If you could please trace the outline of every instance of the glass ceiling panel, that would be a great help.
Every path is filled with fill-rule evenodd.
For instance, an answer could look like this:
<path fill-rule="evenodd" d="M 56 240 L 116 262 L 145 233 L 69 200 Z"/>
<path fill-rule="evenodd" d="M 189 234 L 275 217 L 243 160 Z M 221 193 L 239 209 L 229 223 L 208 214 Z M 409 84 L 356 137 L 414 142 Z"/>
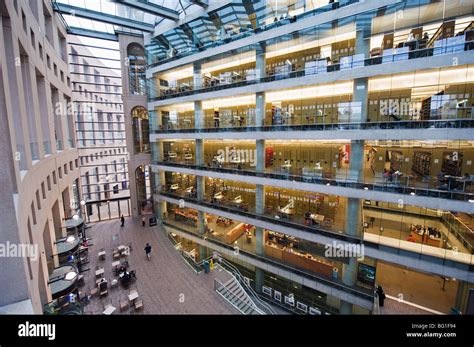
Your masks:
<path fill-rule="evenodd" d="M 212 21 L 207 17 L 201 17 L 189 23 L 188 24 L 192 32 L 197 38 L 200 43 L 205 45 L 218 39 L 217 34 L 218 30 Z"/>
<path fill-rule="evenodd" d="M 139 10 L 110 0 L 53 0 L 60 4 L 65 4 L 82 8 L 86 10 L 96 11 L 137 21 L 153 25 L 159 23 L 174 22 L 174 21 Z M 62 15 L 67 25 L 73 27 L 109 33 L 122 32 L 141 34 L 141 31 L 123 27 L 118 25 L 104 24 L 106 23 L 99 24 L 99 22 L 81 18 L 70 15 Z M 185 14 L 184 11 L 188 12 L 200 8 L 199 6 L 191 3 L 187 0 L 148 0 L 148 2 L 177 12 L 182 18 Z"/>

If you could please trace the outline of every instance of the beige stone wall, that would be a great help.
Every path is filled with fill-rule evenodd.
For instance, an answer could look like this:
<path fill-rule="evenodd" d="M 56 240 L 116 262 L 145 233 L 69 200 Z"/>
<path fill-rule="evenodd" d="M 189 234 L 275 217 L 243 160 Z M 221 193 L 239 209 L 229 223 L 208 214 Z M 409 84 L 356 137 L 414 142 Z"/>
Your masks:
<path fill-rule="evenodd" d="M 65 28 L 57 20 L 49 1 L 25 1 L 15 0 L 0 3 L 0 65 L 1 69 L 0 122 L 2 152 L 0 170 L 1 177 L 0 206 L 2 222 L 0 228 L 0 243 L 22 243 L 38 245 L 40 256 L 37 262 L 27 258 L 0 258 L 0 276 L 3 282 L 0 294 L 0 306 L 30 299 L 33 312 L 42 313 L 42 305 L 52 298 L 47 284 L 48 276 L 45 248 L 56 252 L 54 242 L 61 231 L 55 232 L 52 208 L 58 202 L 60 224 L 64 225 L 63 217 L 70 213 L 70 200 L 63 204 L 61 192 L 69 190 L 64 196 L 73 196 L 72 185 L 79 176 L 77 151 L 74 147 L 73 117 L 65 112 L 55 112 L 57 105 L 53 104 L 52 91 L 57 90 L 56 102 L 64 102 L 65 98 L 72 98 L 71 92 Z M 42 94 L 38 86 L 37 81 L 44 85 Z M 62 145 L 56 146 L 56 139 L 61 141 Z M 45 245 L 44 239 L 48 239 L 51 244 Z M 50 237 L 44 237 L 48 232 Z"/>

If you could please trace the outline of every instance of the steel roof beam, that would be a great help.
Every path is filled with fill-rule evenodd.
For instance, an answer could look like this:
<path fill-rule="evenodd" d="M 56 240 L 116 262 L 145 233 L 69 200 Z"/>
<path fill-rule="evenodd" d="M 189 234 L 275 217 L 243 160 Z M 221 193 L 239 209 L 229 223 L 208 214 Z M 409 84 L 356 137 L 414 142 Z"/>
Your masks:
<path fill-rule="evenodd" d="M 116 2 L 138 10 L 167 19 L 175 21 L 179 21 L 179 14 L 178 12 L 156 4 L 150 2 L 146 0 L 113 0 Z"/>
<path fill-rule="evenodd" d="M 88 19 L 113 25 L 116 25 L 133 29 L 146 32 L 150 32 L 154 30 L 154 25 L 126 18 L 108 14 L 97 11 L 87 9 L 62 3 L 54 2 L 54 10 L 62 14 Z"/>
<path fill-rule="evenodd" d="M 69 27 L 67 31 L 69 35 L 74 35 L 87 37 L 106 40 L 113 41 L 118 41 L 118 36 L 115 34 L 97 31 L 75 27 Z"/>

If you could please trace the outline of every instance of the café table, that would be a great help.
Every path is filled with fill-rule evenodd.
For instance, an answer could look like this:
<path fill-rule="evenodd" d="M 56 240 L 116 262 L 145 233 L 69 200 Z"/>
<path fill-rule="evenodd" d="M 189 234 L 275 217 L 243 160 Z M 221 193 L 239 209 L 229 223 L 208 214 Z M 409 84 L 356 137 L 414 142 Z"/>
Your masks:
<path fill-rule="evenodd" d="M 96 278 L 97 277 L 102 276 L 104 273 L 104 268 L 99 268 L 99 269 L 95 271 Z"/>
<path fill-rule="evenodd" d="M 137 291 L 131 291 L 129 295 L 128 296 L 130 302 L 132 302 L 139 297 L 139 295 Z"/>
<path fill-rule="evenodd" d="M 110 315 L 117 309 L 113 306 L 111 305 L 107 307 L 103 312 L 104 315 Z"/>

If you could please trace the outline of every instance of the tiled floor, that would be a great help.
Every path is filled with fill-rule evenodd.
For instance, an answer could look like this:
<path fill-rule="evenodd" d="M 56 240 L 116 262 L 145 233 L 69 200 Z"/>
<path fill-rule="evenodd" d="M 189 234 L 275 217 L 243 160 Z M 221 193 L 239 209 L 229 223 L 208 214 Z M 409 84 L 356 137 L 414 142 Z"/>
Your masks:
<path fill-rule="evenodd" d="M 143 301 L 144 309 L 137 312 L 133 309 L 127 309 L 123 314 L 143 313 L 148 314 L 239 314 L 214 291 L 214 278 L 218 273 L 207 274 L 203 273 L 197 275 L 174 248 L 162 230 L 157 227 L 142 227 L 140 219 L 126 218 L 125 227 L 121 228 L 119 220 L 115 220 L 97 223 L 90 223 L 91 228 L 86 230 L 87 237 L 92 237 L 94 245 L 89 249 L 90 271 L 84 272 L 85 284 L 81 289 L 93 288 L 95 284 L 95 268 L 97 264 L 105 269 L 105 277 L 109 283 L 114 277 L 112 269 L 112 249 L 119 245 L 132 243 L 132 251 L 128 259 L 131 270 L 136 270 L 137 280 L 127 291 L 120 285 L 113 289 L 109 288 L 109 295 L 103 298 L 94 297 L 85 307 L 85 314 L 102 314 L 105 304 L 111 304 L 118 309 L 113 314 L 120 314 L 119 302 L 126 299 L 130 289 L 136 289 Z M 151 261 L 147 260 L 143 249 L 148 241 L 153 247 Z M 107 252 L 105 260 L 99 260 L 97 254 L 102 247 Z"/>
<path fill-rule="evenodd" d="M 382 285 L 386 294 L 396 298 L 401 297 L 406 301 L 438 311 L 449 314 L 451 309 L 455 305 L 459 282 L 457 281 L 445 281 L 443 290 L 443 278 L 413 271 L 379 261 L 378 260 L 376 283 Z M 390 308 L 386 313 L 391 314 L 393 309 L 395 314 L 400 313 L 399 310 L 407 310 L 409 314 L 414 310 L 419 311 L 413 307 L 405 307 L 408 305 L 399 305 L 398 300 L 390 306 L 390 299 L 385 302 L 389 302 Z"/>
<path fill-rule="evenodd" d="M 380 314 L 389 315 L 398 315 L 396 314 L 405 315 L 430 315 L 434 313 L 406 304 L 402 301 L 396 300 L 388 298 L 384 301 L 384 306 L 380 308 Z"/>

